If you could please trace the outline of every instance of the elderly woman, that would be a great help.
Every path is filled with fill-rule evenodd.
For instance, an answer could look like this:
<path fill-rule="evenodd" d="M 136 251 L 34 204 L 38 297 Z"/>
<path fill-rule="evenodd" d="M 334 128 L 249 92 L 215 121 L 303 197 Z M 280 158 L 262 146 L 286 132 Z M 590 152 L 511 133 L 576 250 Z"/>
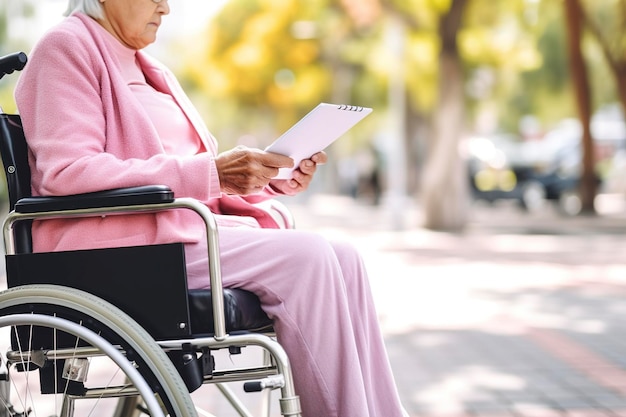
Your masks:
<path fill-rule="evenodd" d="M 395 388 L 362 260 L 351 246 L 329 241 L 309 232 L 279 229 L 272 218 L 252 204 L 280 195 L 293 195 L 307 189 L 317 165 L 326 162 L 326 154 L 319 153 L 302 162 L 290 180 L 274 180 L 279 168 L 293 166 L 289 157 L 241 147 L 218 154 L 216 143 L 171 72 L 141 50 L 155 41 L 162 18 L 170 12 L 168 0 L 70 0 L 67 17 L 38 42 L 16 88 L 16 99 L 31 153 L 32 188 L 35 195 L 64 195 L 148 184 L 168 184 L 178 197 L 192 197 L 205 203 L 218 216 L 223 281 L 226 287 L 241 287 L 257 294 L 267 315 L 274 320 L 277 337 L 293 362 L 294 376 L 305 417 L 360 416 L 399 417 L 404 414 Z M 185 242 L 190 288 L 208 287 L 207 250 L 200 221 L 190 213 L 178 212 L 43 222 L 33 226 L 35 251 L 49 251 L 180 242 Z"/>

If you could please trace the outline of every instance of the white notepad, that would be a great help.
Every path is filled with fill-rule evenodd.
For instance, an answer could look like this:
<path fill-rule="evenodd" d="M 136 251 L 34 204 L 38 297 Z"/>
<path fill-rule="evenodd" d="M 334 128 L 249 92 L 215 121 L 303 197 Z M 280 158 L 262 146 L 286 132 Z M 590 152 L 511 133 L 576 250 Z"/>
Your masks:
<path fill-rule="evenodd" d="M 280 169 L 278 175 L 274 178 L 283 179 L 288 179 L 292 177 L 292 171 L 297 168 L 302 160 L 309 158 L 316 153 L 322 151 L 356 124 L 372 112 L 371 108 L 343 105 L 321 103 L 264 150 L 270 152 L 290 156 L 294 161 L 294 167 Z"/>

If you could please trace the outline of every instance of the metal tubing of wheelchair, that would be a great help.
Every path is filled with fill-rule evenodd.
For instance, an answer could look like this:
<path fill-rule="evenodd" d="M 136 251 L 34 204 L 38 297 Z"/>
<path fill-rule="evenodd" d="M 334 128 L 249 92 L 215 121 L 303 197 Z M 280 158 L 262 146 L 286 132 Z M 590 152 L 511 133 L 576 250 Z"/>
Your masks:
<path fill-rule="evenodd" d="M 254 417 L 246 408 L 244 404 L 239 399 L 232 391 L 229 387 L 221 383 L 217 383 L 216 386 L 222 394 L 228 401 L 238 414 L 242 417 Z"/>
<path fill-rule="evenodd" d="M 24 352 L 14 351 L 6 351 L 6 356 L 9 361 L 18 363 L 21 362 L 30 362 L 37 361 L 35 354 L 40 354 L 42 361 L 49 360 L 54 360 L 71 359 L 77 356 L 87 356 L 91 357 L 98 356 L 105 356 L 105 353 L 100 349 L 92 347 L 79 347 L 77 348 L 57 349 L 59 350 L 52 349 L 44 351 L 36 351 L 34 355 L 33 351 Z M 121 353 L 126 353 L 121 349 L 119 349 Z"/>
<path fill-rule="evenodd" d="M 287 229 L 295 229 L 296 225 L 294 216 L 288 208 L 281 202 L 277 200 L 270 200 L 270 205 L 273 210 L 279 213 L 283 220 Z"/>
<path fill-rule="evenodd" d="M 11 255 L 15 253 L 15 247 L 13 233 L 13 225 L 19 221 L 100 216 L 107 215 L 150 213 L 174 209 L 188 209 L 197 213 L 205 222 L 208 252 L 208 262 L 213 304 L 214 326 L 214 338 L 219 341 L 226 339 L 225 319 L 223 289 L 219 255 L 219 245 L 217 225 L 214 214 L 203 204 L 193 198 L 178 198 L 170 203 L 165 203 L 77 209 L 30 213 L 18 213 L 12 210 L 7 216 L 3 224 L 3 235 L 6 254 Z"/>
<path fill-rule="evenodd" d="M 241 335 L 230 335 L 227 340 L 217 340 L 213 338 L 199 338 L 193 339 L 194 346 L 206 346 L 210 348 L 226 348 L 230 346 L 260 346 L 267 350 L 276 361 L 277 370 L 283 377 L 285 381 L 284 385 L 281 389 L 281 407 L 283 407 L 283 414 L 286 415 L 300 416 L 300 410 L 299 397 L 296 395 L 294 385 L 290 362 L 285 352 L 278 342 L 265 335 L 259 334 L 245 334 Z M 189 343 L 189 340 L 173 340 L 169 341 L 158 341 L 157 343 L 164 348 L 176 348 L 185 343 Z"/>
<path fill-rule="evenodd" d="M 68 417 L 73 415 L 74 414 L 75 404 L 75 399 L 70 397 L 71 396 L 64 396 L 60 413 L 60 417 Z"/>
<path fill-rule="evenodd" d="M 87 388 L 85 394 L 81 395 L 67 395 L 68 397 L 76 399 L 93 399 L 108 398 L 131 397 L 137 396 L 139 392 L 135 387 L 129 386 L 114 386 L 106 388 Z"/>
<path fill-rule="evenodd" d="M 204 382 L 211 383 L 220 383 L 244 381 L 248 381 L 252 379 L 260 379 L 268 377 L 276 376 L 278 372 L 276 367 L 256 367 L 254 368 L 237 368 L 220 371 L 213 371 L 212 374 L 204 377 Z"/>

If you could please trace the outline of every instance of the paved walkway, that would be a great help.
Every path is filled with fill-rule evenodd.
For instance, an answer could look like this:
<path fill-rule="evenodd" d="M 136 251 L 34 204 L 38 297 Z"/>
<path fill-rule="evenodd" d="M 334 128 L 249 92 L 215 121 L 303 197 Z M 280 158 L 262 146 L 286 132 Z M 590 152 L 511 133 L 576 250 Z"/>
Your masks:
<path fill-rule="evenodd" d="M 313 228 L 324 234 L 349 238 L 360 248 L 368 265 L 390 356 L 403 401 L 412 417 L 510 416 L 517 417 L 587 416 L 626 416 L 626 214 L 623 210 L 596 218 L 563 218 L 550 211 L 529 215 L 506 205 L 500 207 L 476 206 L 468 229 L 462 234 L 434 232 L 419 228 L 419 215 L 417 211 L 407 213 L 409 228 L 404 231 L 386 231 L 392 220 L 386 211 L 365 206 L 341 198 L 316 196 L 301 206 L 292 206 L 302 228 Z"/>

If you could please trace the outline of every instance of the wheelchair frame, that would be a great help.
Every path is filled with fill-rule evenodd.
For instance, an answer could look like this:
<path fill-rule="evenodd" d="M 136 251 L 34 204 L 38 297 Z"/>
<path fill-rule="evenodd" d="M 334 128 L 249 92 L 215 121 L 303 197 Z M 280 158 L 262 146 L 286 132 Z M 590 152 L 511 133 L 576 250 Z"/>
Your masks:
<path fill-rule="evenodd" d="M 209 209 L 199 201 L 189 198 L 163 198 L 163 193 L 169 190 L 161 186 L 148 186 L 75 196 L 57 197 L 28 197 L 19 199 L 3 222 L 3 236 L 7 259 L 20 252 L 16 247 L 16 228 L 35 220 L 152 213 L 165 210 L 190 210 L 198 214 L 205 224 L 206 232 L 213 318 L 213 333 L 199 336 L 192 333 L 188 337 L 155 339 L 130 316 L 112 304 L 94 295 L 58 285 L 31 284 L 9 289 L 0 293 L 0 327 L 29 324 L 31 326 L 52 325 L 65 332 L 75 331 L 93 346 L 73 348 L 82 356 L 100 355 L 104 354 L 119 362 L 119 356 L 110 352 L 133 353 L 135 357 L 127 359 L 149 375 L 148 385 L 157 386 L 162 402 L 171 406 L 165 410 L 171 415 L 190 416 L 196 414 L 183 379 L 166 354 L 170 352 L 184 352 L 213 360 L 212 351 L 226 349 L 236 353 L 243 346 L 257 346 L 262 348 L 268 359 L 263 366 L 203 372 L 201 384 L 215 384 L 240 416 L 247 417 L 251 415 L 225 382 L 248 381 L 243 387 L 248 391 L 264 391 L 269 395 L 270 390 L 281 389 L 280 410 L 283 416 L 301 416 L 299 398 L 295 392 L 290 362 L 285 352 L 272 333 L 258 333 L 245 331 L 229 334 L 226 327 L 224 293 L 221 276 L 217 222 Z M 160 409 L 150 399 L 151 395 L 137 378 L 137 374 L 128 369 L 127 377 L 136 387 L 121 394 L 123 399 L 141 394 L 151 415 L 159 415 Z M 25 63 L 25 54 L 14 54 L 0 59 L 1 76 L 22 68 Z M 292 228 L 293 220 L 282 204 L 274 202 L 273 208 L 287 226 Z M 115 416 L 131 415 L 135 407 L 131 400 L 121 401 Z M 50 353 L 46 350 L 30 352 L 22 360 L 21 368 L 30 369 L 33 357 Z M 74 322 L 83 319 L 88 322 L 94 321 L 105 327 L 76 330 Z M 61 415 L 72 415 L 74 397 L 62 408 Z M 55 316 L 51 317 L 49 311 L 39 312 L 40 305 L 53 307 Z M 15 168 L 4 161 L 7 177 L 16 172 Z M 111 340 L 98 336 L 99 333 L 114 334 Z M 0 373 L 0 409 L 2 404 L 2 373 Z M 6 416 L 26 415 L 26 409 L 23 414 L 7 411 Z M 104 195 L 108 198 L 105 206 L 98 206 Z M 69 349 L 51 349 L 56 355 Z M 33 319 L 29 323 L 26 313 Z M 53 361 L 56 367 L 56 356 Z"/>

